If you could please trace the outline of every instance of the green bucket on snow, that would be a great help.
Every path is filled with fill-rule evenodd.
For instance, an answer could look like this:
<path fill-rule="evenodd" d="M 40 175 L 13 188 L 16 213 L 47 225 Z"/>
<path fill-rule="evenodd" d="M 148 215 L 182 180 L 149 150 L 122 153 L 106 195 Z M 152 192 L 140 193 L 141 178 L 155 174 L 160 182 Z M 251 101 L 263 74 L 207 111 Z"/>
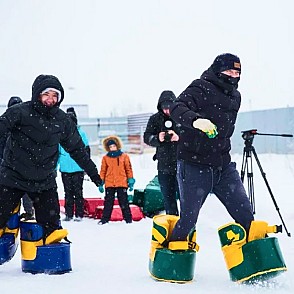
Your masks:
<path fill-rule="evenodd" d="M 145 189 L 135 189 L 134 191 L 134 195 L 132 201 L 132 203 L 140 207 L 145 215 L 149 217 L 152 217 L 158 213 L 164 210 L 164 205 L 163 198 L 157 176 L 155 176 L 147 185 Z"/>
<path fill-rule="evenodd" d="M 266 280 L 274 277 L 287 270 L 277 238 L 275 237 L 270 237 L 254 240 L 246 243 L 246 234 L 244 229 L 238 225 L 231 224 L 222 228 L 218 231 L 220 240 L 227 264 L 230 276 L 232 281 L 243 282 L 253 282 L 257 280 Z M 230 235 L 238 239 L 240 245 L 235 246 L 228 237 Z M 230 264 L 230 260 L 236 261 L 236 255 L 241 257 L 235 266 L 228 266 Z M 232 251 L 229 247 L 234 248 Z"/>
<path fill-rule="evenodd" d="M 170 282 L 185 283 L 193 280 L 194 276 L 195 267 L 196 259 L 196 252 L 192 250 L 174 251 L 164 248 L 160 249 L 156 249 L 154 258 L 153 260 L 149 259 L 149 271 L 152 277 L 158 280 Z"/>
<path fill-rule="evenodd" d="M 257 280 L 266 280 L 274 277 L 278 275 L 287 270 L 279 245 L 277 237 L 269 237 L 263 239 L 255 240 L 245 244 L 242 248 L 244 256 L 244 261 L 239 265 L 229 270 L 230 277 L 232 281 L 247 282 L 251 282 Z"/>
<path fill-rule="evenodd" d="M 173 241 L 166 243 L 168 241 L 172 231 L 180 216 L 168 215 L 157 215 L 153 217 L 153 221 L 151 245 L 149 256 L 149 271 L 152 277 L 157 280 L 169 282 L 185 283 L 193 280 L 196 258 L 196 252 L 200 249 L 196 241 L 196 232 L 193 228 L 187 237 L 187 240 L 181 241 Z"/>

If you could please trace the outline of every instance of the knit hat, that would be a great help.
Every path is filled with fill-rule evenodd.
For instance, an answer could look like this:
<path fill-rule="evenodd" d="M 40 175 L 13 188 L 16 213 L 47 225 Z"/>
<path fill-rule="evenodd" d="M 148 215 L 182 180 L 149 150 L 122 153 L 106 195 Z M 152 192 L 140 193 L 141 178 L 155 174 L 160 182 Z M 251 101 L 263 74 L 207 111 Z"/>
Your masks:
<path fill-rule="evenodd" d="M 109 147 L 111 145 L 116 145 L 116 142 L 113 140 L 111 139 L 107 141 L 106 145 Z"/>
<path fill-rule="evenodd" d="M 75 122 L 76 125 L 77 123 L 77 117 L 76 113 L 74 109 L 74 107 L 68 107 L 66 111 L 68 116 Z"/>
<path fill-rule="evenodd" d="M 58 78 L 52 75 L 39 75 L 35 80 L 32 86 L 32 98 L 33 102 L 38 100 L 40 95 L 44 90 L 52 88 L 60 92 L 60 94 L 58 98 L 58 104 L 59 106 L 64 97 L 64 90 Z"/>
<path fill-rule="evenodd" d="M 122 147 L 122 143 L 119 137 L 115 135 L 111 135 L 103 139 L 102 143 L 103 147 L 105 150 L 105 151 L 109 152 L 110 150 L 109 146 L 114 144 L 116 145 L 118 150 L 120 150 Z"/>
<path fill-rule="evenodd" d="M 22 103 L 22 99 L 21 98 L 16 96 L 13 96 L 9 99 L 7 107 L 9 108 L 10 107 L 16 104 Z"/>
<path fill-rule="evenodd" d="M 241 73 L 241 65 L 239 57 L 235 55 L 229 53 L 225 53 L 225 54 L 218 55 L 215 59 L 211 67 L 214 73 L 217 74 L 230 69 L 237 70 Z"/>

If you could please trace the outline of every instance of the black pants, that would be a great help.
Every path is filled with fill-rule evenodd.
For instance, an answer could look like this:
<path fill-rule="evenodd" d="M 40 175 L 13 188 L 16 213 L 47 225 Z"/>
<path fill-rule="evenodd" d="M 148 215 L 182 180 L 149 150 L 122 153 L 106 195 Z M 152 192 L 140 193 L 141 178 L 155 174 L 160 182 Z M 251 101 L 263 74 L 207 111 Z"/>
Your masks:
<path fill-rule="evenodd" d="M 108 222 L 110 219 L 113 208 L 115 196 L 115 193 L 117 193 L 117 196 L 120 207 L 122 211 L 123 217 L 126 222 L 130 222 L 132 221 L 132 217 L 131 212 L 128 201 L 127 188 L 119 187 L 115 188 L 111 187 L 109 187 L 105 189 L 105 195 L 104 208 L 102 218 L 101 220 L 104 221 Z"/>
<path fill-rule="evenodd" d="M 251 205 L 246 193 L 238 172 L 236 169 L 236 164 L 232 162 L 222 170 L 206 166 L 193 165 L 181 160 L 182 161 L 178 161 L 178 180 L 180 192 L 180 218 L 175 227 L 172 233 L 170 240 L 174 241 L 179 240 L 186 240 L 187 236 L 192 228 L 194 228 L 198 218 L 199 212 L 209 193 L 214 193 L 215 195 L 221 202 L 235 221 L 244 227 L 247 232 L 248 232 L 251 222 L 254 219 Z M 217 219 L 217 210 L 215 213 Z"/>
<path fill-rule="evenodd" d="M 158 179 L 163 197 L 166 214 L 175 215 L 179 215 L 176 196 L 179 190 L 178 189 L 178 185 L 177 178 L 176 174 L 174 175 L 159 171 L 158 172 Z"/>
<path fill-rule="evenodd" d="M 72 173 L 61 173 L 63 183 L 64 187 L 65 197 L 65 213 L 68 217 L 72 218 L 75 211 L 75 216 L 78 217 L 83 217 L 84 215 L 84 207 L 83 188 L 84 172 L 76 172 Z"/>
<path fill-rule="evenodd" d="M 29 196 L 25 193 L 22 198 L 22 202 L 23 206 L 25 212 L 31 215 L 35 214 L 34 213 L 33 203 Z"/>
<path fill-rule="evenodd" d="M 53 189 L 46 190 L 39 192 L 27 192 L 28 195 L 33 202 L 35 210 L 36 221 L 43 227 L 45 236 L 49 235 L 53 231 L 60 228 L 60 210 L 57 189 L 53 187 Z M 0 185 L 0 228 L 4 228 L 12 212 L 20 202 L 25 192 L 21 190 Z"/>

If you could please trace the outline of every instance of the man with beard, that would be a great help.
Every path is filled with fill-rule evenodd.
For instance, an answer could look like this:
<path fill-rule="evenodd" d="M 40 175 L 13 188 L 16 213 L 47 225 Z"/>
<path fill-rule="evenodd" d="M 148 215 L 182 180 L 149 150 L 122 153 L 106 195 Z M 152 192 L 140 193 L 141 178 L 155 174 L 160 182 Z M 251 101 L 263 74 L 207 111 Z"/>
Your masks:
<path fill-rule="evenodd" d="M 43 238 L 46 244 L 54 242 L 61 239 L 67 235 L 67 231 L 60 226 L 60 210 L 57 191 L 56 178 L 56 169 L 59 143 L 86 172 L 97 187 L 102 183 L 96 167 L 89 155 L 74 123 L 59 107 L 64 98 L 64 91 L 60 81 L 53 75 L 40 75 L 35 80 L 32 87 L 32 100 L 28 101 L 7 109 L 5 113 L 0 116 L 0 136 L 6 133 L 10 133 L 0 170 L 0 237 L 4 233 L 7 220 L 18 205 L 22 196 L 27 193 L 34 203 L 36 220 L 43 228 L 44 234 Z"/>
<path fill-rule="evenodd" d="M 231 159 L 230 153 L 231 145 L 230 139 L 234 131 L 235 123 L 241 100 L 241 95 L 237 89 L 241 71 L 240 59 L 234 55 L 227 53 L 217 56 L 208 70 L 204 71 L 200 78 L 192 82 L 190 86 L 181 94 L 171 108 L 171 116 L 176 122 L 181 124 L 182 128 L 178 148 L 178 180 L 180 192 L 180 217 L 174 228 L 169 241 L 179 241 L 186 240 L 188 234 L 195 226 L 198 218 L 199 212 L 209 193 L 213 193 L 223 204 L 233 219 L 248 231 L 254 218 L 250 202 L 247 196 L 235 164 Z"/>

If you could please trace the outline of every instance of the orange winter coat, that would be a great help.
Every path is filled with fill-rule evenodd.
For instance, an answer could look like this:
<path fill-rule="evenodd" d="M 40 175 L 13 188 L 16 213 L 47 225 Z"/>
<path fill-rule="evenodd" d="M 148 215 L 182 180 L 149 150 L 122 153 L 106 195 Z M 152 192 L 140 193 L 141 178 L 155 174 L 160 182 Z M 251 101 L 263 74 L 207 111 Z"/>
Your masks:
<path fill-rule="evenodd" d="M 128 184 L 127 179 L 129 178 L 133 178 L 133 173 L 131 164 L 129 156 L 125 153 L 122 153 L 120 156 L 116 157 L 112 157 L 105 155 L 103 156 L 102 161 L 100 175 L 101 179 L 105 182 L 105 188 L 112 187 L 123 187 L 128 188 Z"/>

